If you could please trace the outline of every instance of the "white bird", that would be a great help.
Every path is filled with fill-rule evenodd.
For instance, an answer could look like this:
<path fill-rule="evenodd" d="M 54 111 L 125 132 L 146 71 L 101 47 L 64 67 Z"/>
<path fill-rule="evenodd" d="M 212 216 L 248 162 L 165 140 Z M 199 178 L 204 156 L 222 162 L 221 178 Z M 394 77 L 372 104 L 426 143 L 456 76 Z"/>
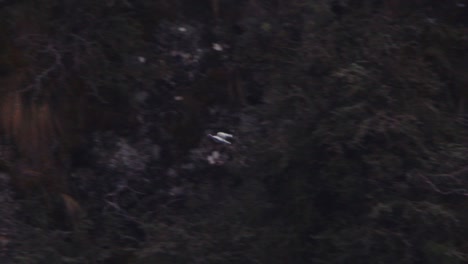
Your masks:
<path fill-rule="evenodd" d="M 209 136 L 215 140 L 215 141 L 226 144 L 230 144 L 232 143 L 228 141 L 222 137 L 221 136 L 208 134 L 208 136 Z"/>
<path fill-rule="evenodd" d="M 231 134 L 226 133 L 222 132 L 219 132 L 215 135 L 218 136 L 224 139 L 231 138 L 233 138 L 233 135 Z"/>

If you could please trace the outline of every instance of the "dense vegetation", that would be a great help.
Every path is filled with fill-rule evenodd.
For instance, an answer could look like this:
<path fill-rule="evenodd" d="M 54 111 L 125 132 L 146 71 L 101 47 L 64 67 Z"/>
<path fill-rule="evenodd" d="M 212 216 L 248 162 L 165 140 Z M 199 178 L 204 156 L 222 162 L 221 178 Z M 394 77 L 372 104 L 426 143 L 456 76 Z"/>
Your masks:
<path fill-rule="evenodd" d="M 279 263 L 468 263 L 468 94 L 468 22 L 463 1 L 337 0 L 231 0 L 194 1 L 186 0 L 116 0 L 112 1 L 0 0 L 0 170 L 0 257 L 2 263 Z M 235 133 L 232 146 L 212 142 L 204 134 L 221 130 Z"/>

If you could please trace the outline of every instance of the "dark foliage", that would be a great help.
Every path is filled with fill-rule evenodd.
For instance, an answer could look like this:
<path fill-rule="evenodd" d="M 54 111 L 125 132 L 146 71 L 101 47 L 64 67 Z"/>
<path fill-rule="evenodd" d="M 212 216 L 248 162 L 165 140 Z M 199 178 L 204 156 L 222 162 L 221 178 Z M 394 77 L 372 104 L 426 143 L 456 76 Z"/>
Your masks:
<path fill-rule="evenodd" d="M 467 263 L 468 131 L 467 26 L 463 1 L 401 0 L 284 1 L 256 0 L 243 1 L 127 0 L 101 1 L 25 1 L 0 1 L 0 125 L 2 140 L 0 147 L 0 258 L 3 263 L 390 263 Z M 205 134 L 220 130 L 234 133 L 233 144 L 224 146 L 211 141 Z"/>

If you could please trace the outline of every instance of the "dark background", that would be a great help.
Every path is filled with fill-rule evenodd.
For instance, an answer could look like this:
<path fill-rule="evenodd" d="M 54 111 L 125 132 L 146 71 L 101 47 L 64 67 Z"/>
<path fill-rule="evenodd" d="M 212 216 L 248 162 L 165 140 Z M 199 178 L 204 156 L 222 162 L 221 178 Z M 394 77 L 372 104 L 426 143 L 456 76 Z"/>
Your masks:
<path fill-rule="evenodd" d="M 153 0 L 44 0 L 0 1 L 0 263 L 172 263 L 281 263 L 421 263 L 468 263 L 468 119 L 468 21 L 466 1 L 334 0 Z M 234 134 L 231 145 L 217 143 L 206 135 L 221 131 Z"/>

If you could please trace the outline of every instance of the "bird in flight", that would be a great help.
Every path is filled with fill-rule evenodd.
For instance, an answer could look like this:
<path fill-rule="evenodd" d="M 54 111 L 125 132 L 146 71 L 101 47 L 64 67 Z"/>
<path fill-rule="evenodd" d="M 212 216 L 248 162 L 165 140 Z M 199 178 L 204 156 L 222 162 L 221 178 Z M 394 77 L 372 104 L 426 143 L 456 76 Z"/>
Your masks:
<path fill-rule="evenodd" d="M 218 132 L 216 135 L 223 138 L 223 139 L 232 138 L 233 138 L 233 135 L 231 134 L 226 133 L 222 132 Z"/>
<path fill-rule="evenodd" d="M 233 135 L 231 134 L 226 133 L 222 132 L 219 132 L 215 135 L 213 135 L 209 134 L 207 135 L 216 141 L 220 143 L 228 144 L 232 144 L 226 139 L 233 138 Z"/>

